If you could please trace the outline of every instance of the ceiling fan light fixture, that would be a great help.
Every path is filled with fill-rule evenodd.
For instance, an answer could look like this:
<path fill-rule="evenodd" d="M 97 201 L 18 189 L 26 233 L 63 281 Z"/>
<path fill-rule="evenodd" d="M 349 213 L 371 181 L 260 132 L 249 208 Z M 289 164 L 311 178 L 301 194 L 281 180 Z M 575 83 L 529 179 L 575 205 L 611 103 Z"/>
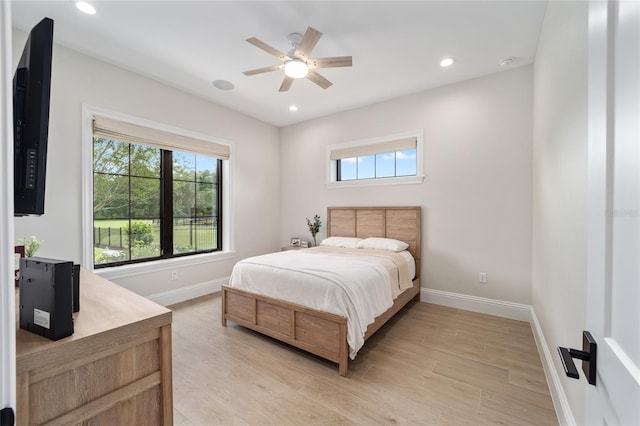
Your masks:
<path fill-rule="evenodd" d="M 297 58 L 295 58 L 285 62 L 284 71 L 286 75 L 292 78 L 302 78 L 307 76 L 309 69 L 307 64 L 303 61 Z"/>
<path fill-rule="evenodd" d="M 295 81 L 297 79 L 307 78 L 313 83 L 326 90 L 333 84 L 315 70 L 321 68 L 352 67 L 352 56 L 314 58 L 309 55 L 323 34 L 309 26 L 302 37 L 299 33 L 292 33 L 288 35 L 288 39 L 293 48 L 286 54 L 254 37 L 246 39 L 247 42 L 275 57 L 282 63 L 278 65 L 243 71 L 244 75 L 249 76 L 276 71 L 284 71 L 285 77 L 280 85 L 279 92 L 287 92 Z"/>

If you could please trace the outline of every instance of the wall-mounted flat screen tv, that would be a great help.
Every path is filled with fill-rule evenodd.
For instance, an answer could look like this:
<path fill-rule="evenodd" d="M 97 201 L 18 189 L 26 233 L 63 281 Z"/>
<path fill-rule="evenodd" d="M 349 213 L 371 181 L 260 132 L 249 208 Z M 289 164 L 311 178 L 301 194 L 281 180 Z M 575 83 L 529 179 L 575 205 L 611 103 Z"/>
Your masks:
<path fill-rule="evenodd" d="M 14 216 L 44 215 L 45 188 L 50 100 L 53 36 L 53 20 L 45 18 L 33 28 L 25 45 L 13 79 L 14 161 Z"/>

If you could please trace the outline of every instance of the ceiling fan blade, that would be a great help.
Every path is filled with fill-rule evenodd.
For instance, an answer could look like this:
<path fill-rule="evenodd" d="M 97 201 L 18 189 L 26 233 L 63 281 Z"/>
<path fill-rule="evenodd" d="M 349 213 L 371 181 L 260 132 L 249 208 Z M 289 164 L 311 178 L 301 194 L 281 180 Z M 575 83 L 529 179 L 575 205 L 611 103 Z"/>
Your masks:
<path fill-rule="evenodd" d="M 322 33 L 316 30 L 311 27 L 308 27 L 303 37 L 294 54 L 297 58 L 298 57 L 303 60 L 307 60 L 311 52 L 319 40 L 322 35 Z"/>
<path fill-rule="evenodd" d="M 279 90 L 279 92 L 283 92 L 288 91 L 292 84 L 294 80 L 294 78 L 286 76 L 285 76 Z"/>
<path fill-rule="evenodd" d="M 324 89 L 326 89 L 332 85 L 332 83 L 328 80 L 316 72 L 311 70 L 310 70 L 307 76 L 308 79 L 319 86 Z"/>
<path fill-rule="evenodd" d="M 352 56 L 343 56 L 341 57 L 334 57 L 320 58 L 308 59 L 307 63 L 310 69 L 320 68 L 343 67 L 347 67 L 352 66 Z"/>
<path fill-rule="evenodd" d="M 291 59 L 285 54 L 254 37 L 245 40 L 253 45 L 270 54 L 276 57 L 283 62 Z"/>
<path fill-rule="evenodd" d="M 280 70 L 284 68 L 284 65 L 276 65 L 278 66 L 274 66 L 257 69 L 245 71 L 242 73 L 248 76 L 275 71 Z"/>

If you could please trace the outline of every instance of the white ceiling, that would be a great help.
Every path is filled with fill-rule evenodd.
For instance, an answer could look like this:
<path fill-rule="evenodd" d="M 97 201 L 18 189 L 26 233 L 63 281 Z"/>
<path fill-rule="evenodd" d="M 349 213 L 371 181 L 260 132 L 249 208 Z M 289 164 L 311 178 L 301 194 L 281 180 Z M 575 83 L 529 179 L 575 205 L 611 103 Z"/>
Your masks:
<path fill-rule="evenodd" d="M 79 12 L 70 0 L 31 1 L 13 0 L 12 5 L 13 26 L 27 32 L 46 15 L 54 20 L 54 36 L 57 43 L 153 78 L 277 126 L 282 126 L 355 108 L 436 87 L 533 63 L 547 1 L 301 1 L 286 2 L 266 1 L 92 1 L 98 14 L 91 16 Z M 247 77 L 241 71 L 281 64 L 278 60 L 245 41 L 248 37 L 255 37 L 285 53 L 290 49 L 286 36 L 292 32 L 304 33 L 308 25 L 324 33 L 312 53 L 312 57 L 353 55 L 353 67 L 318 70 L 334 84 L 325 91 L 306 79 L 295 81 L 289 92 L 277 92 L 284 74 L 280 71 Z M 236 86 L 231 92 L 214 88 L 212 82 L 219 79 L 228 80 Z M 439 61 L 446 56 L 456 57 L 456 63 L 448 68 L 440 68 Z M 498 62 L 507 57 L 516 58 L 509 67 L 501 67 Z M 300 109 L 291 113 L 288 108 L 294 104 Z"/>

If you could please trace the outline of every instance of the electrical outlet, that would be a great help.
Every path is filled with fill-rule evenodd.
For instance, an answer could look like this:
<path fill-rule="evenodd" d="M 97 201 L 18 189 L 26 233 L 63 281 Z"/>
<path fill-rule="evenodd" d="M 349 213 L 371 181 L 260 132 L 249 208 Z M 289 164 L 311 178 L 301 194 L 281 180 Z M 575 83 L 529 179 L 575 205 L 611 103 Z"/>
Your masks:
<path fill-rule="evenodd" d="M 480 272 L 479 275 L 479 282 L 482 283 L 486 283 L 487 281 L 487 273 L 485 272 Z"/>
<path fill-rule="evenodd" d="M 171 280 L 175 280 L 178 278 L 178 274 L 177 271 L 172 271 L 171 274 Z"/>

